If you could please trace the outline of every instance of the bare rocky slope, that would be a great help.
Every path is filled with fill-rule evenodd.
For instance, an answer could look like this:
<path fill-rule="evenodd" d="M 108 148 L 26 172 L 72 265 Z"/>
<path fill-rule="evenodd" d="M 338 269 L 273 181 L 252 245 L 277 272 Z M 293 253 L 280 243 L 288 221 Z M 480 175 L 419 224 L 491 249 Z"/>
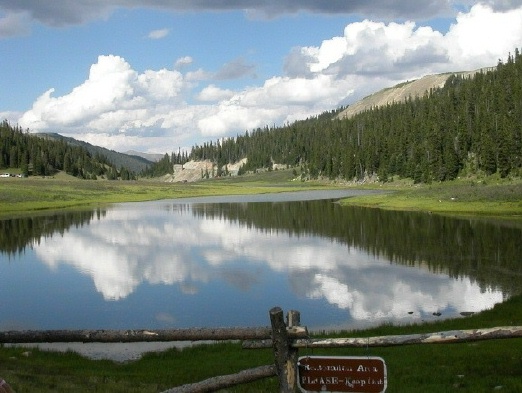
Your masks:
<path fill-rule="evenodd" d="M 461 75 L 465 77 L 471 77 L 480 72 L 486 72 L 488 68 L 473 71 L 449 73 L 430 75 L 423 77 L 419 79 L 402 83 L 390 88 L 386 88 L 378 92 L 366 97 L 339 113 L 338 118 L 350 118 L 359 113 L 373 108 L 387 105 L 396 102 L 402 102 L 409 98 L 421 97 L 431 89 L 436 88 L 443 87 L 447 79 L 452 75 Z"/>
<path fill-rule="evenodd" d="M 205 160 L 207 161 L 190 161 L 182 165 L 174 165 L 174 173 L 162 177 L 165 182 L 192 182 L 200 180 L 204 177 L 207 172 L 211 178 L 217 171 L 216 166 L 211 161 Z M 246 162 L 246 158 L 236 163 L 227 165 L 228 172 L 233 176 L 237 175 L 239 168 Z"/>

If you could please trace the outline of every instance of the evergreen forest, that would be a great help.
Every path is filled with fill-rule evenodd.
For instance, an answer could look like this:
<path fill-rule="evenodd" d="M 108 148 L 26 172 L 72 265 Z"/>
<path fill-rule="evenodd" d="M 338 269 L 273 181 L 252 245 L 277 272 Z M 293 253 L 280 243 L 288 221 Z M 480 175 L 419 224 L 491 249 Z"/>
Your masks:
<path fill-rule="evenodd" d="M 100 177 L 112 180 L 118 179 L 127 180 L 135 179 L 136 175 L 125 167 L 118 168 L 108 160 L 104 154 L 93 154 L 84 147 L 72 144 L 65 139 L 58 139 L 40 136 L 23 131 L 20 126 L 11 126 L 5 119 L 0 125 L 0 168 L 20 168 L 22 176 L 52 176 L 58 171 L 63 171 L 78 178 L 87 179 L 96 179 Z"/>
<path fill-rule="evenodd" d="M 450 76 L 444 87 L 431 90 L 421 97 L 370 109 L 349 119 L 338 119 L 338 111 L 327 112 L 316 117 L 279 127 L 260 128 L 233 138 L 193 147 L 189 158 L 195 160 L 212 160 L 218 167 L 218 175 L 226 173 L 226 165 L 247 158 L 247 162 L 241 169 L 239 174 L 264 168 L 270 170 L 275 163 L 301 169 L 301 177 L 308 179 L 324 178 L 357 181 L 374 176 L 384 182 L 395 176 L 425 183 L 455 179 L 457 176 L 481 173 L 488 175 L 498 173 L 501 177 L 522 175 L 522 57 L 518 49 L 506 61 L 489 70 L 478 73 L 473 77 Z"/>

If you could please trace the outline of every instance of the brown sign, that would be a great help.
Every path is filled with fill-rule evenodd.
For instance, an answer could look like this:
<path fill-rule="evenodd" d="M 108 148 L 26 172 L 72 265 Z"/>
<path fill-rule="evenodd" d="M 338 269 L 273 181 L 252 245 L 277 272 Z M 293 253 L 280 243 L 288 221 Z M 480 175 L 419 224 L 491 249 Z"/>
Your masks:
<path fill-rule="evenodd" d="M 308 393 L 317 392 L 384 393 L 387 386 L 387 374 L 385 362 L 381 357 L 337 357 L 315 356 L 305 356 L 298 359 L 298 385 L 302 392 Z"/>

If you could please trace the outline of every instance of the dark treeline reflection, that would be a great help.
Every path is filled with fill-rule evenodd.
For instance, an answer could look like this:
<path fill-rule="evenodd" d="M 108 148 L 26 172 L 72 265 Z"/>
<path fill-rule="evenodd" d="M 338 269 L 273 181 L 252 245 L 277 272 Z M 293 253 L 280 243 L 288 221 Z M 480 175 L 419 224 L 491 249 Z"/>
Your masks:
<path fill-rule="evenodd" d="M 519 291 L 522 274 L 522 257 L 520 251 L 522 228 L 492 221 L 454 218 L 417 212 L 389 211 L 378 209 L 342 206 L 337 203 L 321 201 L 307 201 L 287 203 L 252 203 L 196 204 L 192 207 L 194 215 L 207 217 L 224 219 L 264 231 L 283 231 L 292 236 L 312 235 L 330 238 L 352 247 L 361 249 L 374 256 L 385 258 L 394 263 L 416 266 L 425 266 L 435 273 L 443 273 L 455 278 L 466 276 L 476 283 L 483 289 L 492 287 L 512 294 Z"/>
<path fill-rule="evenodd" d="M 54 234 L 58 234 L 63 235 L 70 227 L 80 227 L 87 224 L 93 219 L 105 216 L 106 211 L 102 209 L 95 210 L 66 212 L 62 212 L 46 215 L 0 220 L 0 251 L 9 254 L 13 254 L 23 252 L 28 245 L 38 244 L 42 237 L 50 237 Z"/>

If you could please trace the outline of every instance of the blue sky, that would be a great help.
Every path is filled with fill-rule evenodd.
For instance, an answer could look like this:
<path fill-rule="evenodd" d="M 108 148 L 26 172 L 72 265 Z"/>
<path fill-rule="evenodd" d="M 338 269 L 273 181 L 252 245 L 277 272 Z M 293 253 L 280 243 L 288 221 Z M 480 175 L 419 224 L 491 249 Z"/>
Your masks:
<path fill-rule="evenodd" d="M 522 44 L 522 0 L 506 0 L 479 2 L 464 0 L 343 1 L 287 0 L 199 0 L 190 2 L 179 0 L 91 0 L 39 2 L 28 0 L 0 0 L 0 117 L 35 132 L 55 132 L 119 151 L 135 150 L 152 153 L 168 153 L 268 125 L 280 125 L 346 105 L 385 87 L 433 73 L 468 70 L 494 65 Z"/>

